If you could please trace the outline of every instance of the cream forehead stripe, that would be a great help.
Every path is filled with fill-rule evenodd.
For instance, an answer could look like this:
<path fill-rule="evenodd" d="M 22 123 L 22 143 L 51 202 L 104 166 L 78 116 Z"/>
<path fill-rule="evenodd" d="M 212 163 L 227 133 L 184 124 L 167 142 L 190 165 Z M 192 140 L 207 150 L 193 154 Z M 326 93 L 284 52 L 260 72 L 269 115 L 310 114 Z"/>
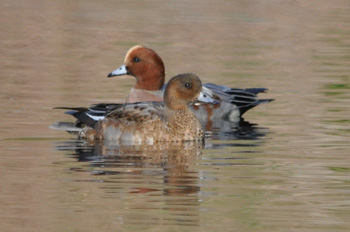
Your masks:
<path fill-rule="evenodd" d="M 135 46 L 130 49 L 129 50 L 126 55 L 125 58 L 124 63 L 125 63 L 130 54 L 131 53 L 135 50 L 141 48 L 143 48 L 143 46 L 139 45 L 137 45 Z"/>

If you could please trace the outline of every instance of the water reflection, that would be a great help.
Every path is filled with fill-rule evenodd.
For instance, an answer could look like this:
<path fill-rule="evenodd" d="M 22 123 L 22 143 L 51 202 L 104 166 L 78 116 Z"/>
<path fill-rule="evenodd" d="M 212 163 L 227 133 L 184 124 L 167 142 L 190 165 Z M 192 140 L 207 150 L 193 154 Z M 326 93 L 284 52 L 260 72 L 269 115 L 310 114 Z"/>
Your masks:
<path fill-rule="evenodd" d="M 206 135 L 205 148 L 223 148 L 237 146 L 256 146 L 260 143 L 243 143 L 237 141 L 257 141 L 265 136 L 270 133 L 268 128 L 259 126 L 258 124 L 251 123 L 243 119 L 238 122 L 231 122 L 222 120 L 216 121 L 212 129 L 206 131 Z M 221 141 L 218 144 L 217 141 Z"/>
<path fill-rule="evenodd" d="M 101 141 L 96 141 L 92 143 L 84 141 L 75 141 L 74 140 L 64 142 L 57 147 L 59 150 L 72 151 L 71 156 L 80 162 L 84 162 L 84 165 L 70 168 L 71 171 L 92 173 L 92 178 L 84 181 L 91 181 L 99 183 L 99 188 L 103 190 L 108 197 L 122 197 L 133 199 L 128 202 L 127 210 L 142 209 L 153 210 L 151 209 L 165 210 L 171 215 L 175 215 L 177 221 L 179 213 L 183 215 L 190 214 L 190 216 L 177 223 L 183 223 L 191 225 L 197 225 L 199 194 L 200 189 L 199 184 L 199 173 L 191 168 L 195 164 L 197 159 L 201 156 L 202 143 L 194 142 L 170 143 L 159 143 L 152 145 L 129 145 L 117 146 L 109 145 Z M 124 215 L 122 220 L 137 220 L 137 223 L 143 223 L 150 224 L 150 222 L 145 222 L 146 217 L 138 218 L 133 215 Z M 139 198 L 134 199 L 133 194 L 146 194 L 147 198 L 139 202 Z M 170 220 L 168 223 L 176 219 L 166 218 L 156 218 L 148 219 L 154 223 L 158 220 Z M 192 212 L 188 213 L 189 207 Z"/>
<path fill-rule="evenodd" d="M 161 167 L 187 163 L 187 165 L 193 164 L 197 158 L 201 155 L 201 148 L 222 148 L 236 146 L 256 146 L 260 143 L 240 143 L 231 141 L 245 141 L 243 140 L 257 141 L 270 133 L 268 128 L 242 120 L 238 122 L 232 122 L 221 120 L 216 121 L 216 124 L 211 129 L 205 131 L 205 142 L 199 142 L 192 141 L 184 142 L 174 142 L 156 143 L 152 145 L 117 145 L 110 141 L 97 141 L 75 140 L 65 141 L 56 147 L 58 150 L 75 151 L 70 155 L 80 161 L 90 161 L 98 164 L 107 162 L 112 167 L 125 167 L 125 165 L 140 167 Z M 217 141 L 221 141 L 218 145 Z"/>
<path fill-rule="evenodd" d="M 349 183 L 350 87 L 350 39 L 350 6 L 348 0 L 290 1 L 209 1 L 45 1 L 39 0 L 24 1 L 2 0 L 0 9 L 1 79 L 0 102 L 1 106 L 0 141 L 1 188 L 0 231 L 229 231 L 349 231 L 350 225 Z M 71 120 L 70 116 L 64 117 L 61 112 L 51 110 L 56 106 L 82 106 L 102 102 L 123 102 L 135 80 L 129 77 L 113 80 L 104 79 L 108 71 L 123 60 L 125 50 L 138 43 L 154 48 L 165 61 L 168 77 L 183 72 L 192 72 L 203 77 L 203 81 L 244 88 L 256 86 L 269 88 L 269 97 L 279 100 L 251 111 L 246 116 L 260 125 L 215 128 L 209 132 L 200 155 L 178 161 L 164 149 L 144 153 L 142 149 L 126 152 L 122 156 L 111 148 L 103 156 L 100 149 L 80 141 L 60 142 L 59 147 L 68 151 L 54 151 L 52 141 L 69 140 L 68 135 L 59 131 L 49 130 L 48 126 L 59 120 Z"/>
<path fill-rule="evenodd" d="M 75 182 L 92 183 L 104 192 L 104 198 L 112 198 L 125 199 L 124 212 L 121 208 L 118 212 L 123 212 L 119 219 L 123 223 L 143 224 L 147 225 L 158 224 L 200 226 L 200 212 L 204 210 L 201 205 L 203 195 L 212 194 L 202 190 L 203 182 L 211 178 L 199 170 L 198 166 L 232 165 L 242 161 L 242 157 L 231 157 L 233 155 L 209 157 L 202 157 L 202 149 L 219 148 L 238 146 L 258 146 L 259 139 L 266 134 L 267 129 L 247 122 L 242 121 L 240 124 L 232 125 L 226 131 L 222 131 L 218 128 L 208 131 L 205 143 L 195 142 L 169 143 L 159 143 L 152 145 L 115 145 L 99 141 L 70 140 L 61 142 L 56 146 L 58 150 L 64 151 L 77 162 L 68 164 L 69 170 L 76 174 L 71 176 Z M 149 217 L 148 210 L 155 210 L 162 213 Z M 242 140 L 252 141 L 242 145 Z M 223 143 L 218 140 L 227 140 L 227 143 Z M 244 165 L 253 165 L 249 162 Z"/>

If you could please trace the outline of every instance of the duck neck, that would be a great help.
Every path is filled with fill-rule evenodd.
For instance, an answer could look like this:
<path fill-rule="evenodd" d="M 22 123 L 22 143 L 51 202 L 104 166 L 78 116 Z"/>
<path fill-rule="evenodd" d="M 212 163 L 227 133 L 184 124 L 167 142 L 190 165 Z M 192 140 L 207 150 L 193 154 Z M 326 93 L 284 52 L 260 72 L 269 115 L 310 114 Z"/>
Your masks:
<path fill-rule="evenodd" d="M 189 111 L 188 105 L 186 104 L 182 101 L 169 97 L 169 94 L 165 93 L 164 94 L 164 103 L 168 111 L 176 112 L 177 111 Z"/>
<path fill-rule="evenodd" d="M 195 117 L 191 110 L 188 109 L 188 107 L 181 108 L 175 109 L 170 108 L 166 106 L 165 105 L 166 111 L 165 109 L 166 115 L 169 121 L 183 121 L 181 120 L 185 117 Z M 183 122 L 183 124 L 186 124 L 186 122 Z"/>
<path fill-rule="evenodd" d="M 165 80 L 165 76 L 164 67 L 163 69 L 157 70 L 148 70 L 146 74 L 136 78 L 136 82 L 134 88 L 137 89 L 141 89 L 151 91 L 155 91 L 159 90 L 163 87 Z"/>

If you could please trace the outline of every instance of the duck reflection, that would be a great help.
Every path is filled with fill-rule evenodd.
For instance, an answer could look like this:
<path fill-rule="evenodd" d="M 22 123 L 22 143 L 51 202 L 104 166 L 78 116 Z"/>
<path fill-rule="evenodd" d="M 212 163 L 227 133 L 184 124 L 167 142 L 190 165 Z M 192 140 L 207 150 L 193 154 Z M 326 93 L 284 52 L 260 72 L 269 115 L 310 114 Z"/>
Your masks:
<path fill-rule="evenodd" d="M 95 141 L 75 140 L 62 142 L 57 148 L 65 151 L 78 162 L 70 170 L 89 174 L 83 181 L 93 182 L 104 193 L 103 197 L 125 199 L 124 207 L 121 212 L 124 216 L 122 221 L 130 220 L 137 221 L 142 224 L 145 219 L 153 222 L 166 220 L 176 224 L 199 225 L 199 219 L 201 196 L 201 188 L 204 177 L 202 172 L 197 171 L 197 165 L 201 163 L 202 148 L 213 148 L 223 149 L 229 146 L 259 146 L 259 139 L 268 133 L 267 129 L 247 122 L 242 121 L 237 124 L 232 123 L 218 122 L 218 127 L 206 132 L 205 146 L 202 142 L 157 143 L 153 145 L 115 145 L 105 141 Z M 149 220 L 146 212 L 151 209 L 163 213 Z M 141 218 L 136 218 L 133 210 L 142 210 L 136 212 Z M 252 140 L 248 143 L 241 143 L 242 140 Z M 187 215 L 185 219 L 182 215 Z"/>
<path fill-rule="evenodd" d="M 237 122 L 232 122 L 221 120 L 213 122 L 211 130 L 206 130 L 205 141 L 205 148 L 219 148 L 221 149 L 229 147 L 240 147 L 251 146 L 249 147 L 259 146 L 263 137 L 270 133 L 268 128 L 262 127 L 257 124 L 251 123 L 242 119 Z M 246 142 L 243 143 L 239 141 L 249 141 L 248 143 Z"/>
<path fill-rule="evenodd" d="M 151 210 L 160 210 L 167 215 L 159 216 L 159 220 L 164 221 L 165 219 L 177 223 L 179 215 L 189 215 L 181 222 L 190 225 L 198 225 L 199 209 L 199 193 L 201 189 L 199 183 L 200 175 L 194 168 L 197 163 L 203 147 L 203 142 L 159 143 L 152 145 L 132 145 L 114 146 L 102 141 L 86 142 L 88 141 L 66 141 L 58 147 L 59 150 L 74 151 L 70 155 L 83 164 L 71 169 L 73 171 L 90 173 L 89 181 L 98 183 L 98 188 L 103 190 L 105 195 L 109 197 L 121 199 L 123 198 L 127 199 L 125 211 L 129 213 L 123 220 L 134 220 L 135 214 L 129 214 L 131 211 L 137 209 L 137 214 Z M 91 176 L 96 179 L 91 181 Z M 154 224 L 155 218 L 151 218 Z M 148 215 L 143 215 L 146 219 Z"/>
<path fill-rule="evenodd" d="M 193 163 L 201 153 L 201 148 L 207 148 L 218 147 L 222 148 L 234 146 L 241 146 L 241 144 L 231 142 L 239 140 L 257 141 L 270 133 L 268 129 L 242 119 L 237 122 L 230 122 L 223 120 L 217 120 L 211 125 L 211 129 L 205 131 L 205 143 L 192 141 L 186 142 L 168 142 L 158 143 L 151 145 L 134 145 L 130 144 L 116 145 L 109 141 L 98 141 L 74 140 L 62 142 L 57 148 L 58 150 L 75 151 L 71 155 L 79 161 L 93 161 L 92 166 L 105 162 L 110 167 L 120 167 L 124 166 L 143 167 L 148 167 L 157 166 L 165 168 L 176 163 L 181 164 L 187 163 L 189 165 Z M 256 143 L 249 143 L 249 146 L 256 146 Z M 216 141 L 221 141 L 220 143 L 216 143 Z M 222 141 L 228 141 L 226 143 Z"/>
<path fill-rule="evenodd" d="M 68 151 L 74 149 L 74 151 L 71 155 L 81 162 L 90 162 L 89 167 L 99 168 L 98 170 L 93 169 L 92 175 L 116 175 L 125 173 L 139 175 L 162 175 L 164 185 L 165 184 L 179 189 L 164 189 L 164 195 L 173 194 L 182 194 L 197 192 L 198 190 L 197 186 L 191 186 L 191 183 L 196 183 L 196 172 L 189 169 L 189 166 L 193 165 L 201 154 L 201 149 L 204 147 L 202 142 L 161 143 L 157 143 L 152 145 L 130 145 L 116 146 L 110 145 L 104 141 L 95 141 L 91 142 L 83 141 L 68 141 L 58 147 L 59 150 L 64 150 Z M 140 192 L 147 192 L 148 189 L 140 188 Z M 126 171 L 124 168 L 128 168 Z M 131 192 L 136 193 L 136 191 Z"/>

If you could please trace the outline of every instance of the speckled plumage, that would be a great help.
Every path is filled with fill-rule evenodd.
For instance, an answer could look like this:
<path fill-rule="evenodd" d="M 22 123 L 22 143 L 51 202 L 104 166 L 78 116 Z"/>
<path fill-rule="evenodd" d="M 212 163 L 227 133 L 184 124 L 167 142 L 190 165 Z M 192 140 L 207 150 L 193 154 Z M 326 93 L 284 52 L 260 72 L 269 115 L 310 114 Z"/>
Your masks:
<path fill-rule="evenodd" d="M 258 99 L 256 95 L 267 90 L 264 88 L 238 89 L 214 84 L 205 83 L 198 99 L 200 101 L 190 106 L 196 117 L 201 123 L 205 129 L 209 131 L 215 128 L 220 128 L 220 130 L 225 130 L 221 121 L 227 121 L 236 123 L 240 121 L 243 114 L 252 108 L 260 104 L 272 101 L 272 99 Z M 107 75 L 110 77 L 124 75 L 131 75 L 135 77 L 136 81 L 135 85 L 131 89 L 126 101 L 128 103 L 151 101 L 163 101 L 163 97 L 165 77 L 164 64 L 159 55 L 151 49 L 138 45 L 131 48 L 127 53 L 125 57 L 124 64 L 112 72 Z M 74 123 L 59 122 L 51 126 L 51 128 L 62 130 L 75 134 L 79 133 L 80 137 L 85 138 L 96 138 L 96 131 L 92 129 L 99 120 L 103 120 L 108 113 L 119 108 L 119 104 L 109 103 L 100 103 L 92 105 L 88 108 L 82 107 L 56 107 L 59 109 L 68 109 L 67 113 L 79 120 Z"/>
<path fill-rule="evenodd" d="M 272 101 L 272 99 L 257 99 L 257 93 L 264 92 L 268 89 L 262 88 L 242 89 L 230 88 L 223 86 L 210 83 L 203 84 L 203 88 L 199 100 L 201 104 L 191 107 L 197 118 L 204 124 L 217 120 L 239 121 L 243 114 L 250 109 L 260 104 Z M 161 58 L 154 50 L 138 45 L 136 45 L 129 49 L 124 60 L 124 64 L 109 74 L 108 77 L 124 75 L 133 75 L 137 81 L 127 97 L 126 102 L 130 103 L 144 101 L 162 101 L 162 95 L 161 93 L 164 88 L 165 78 L 165 69 L 164 64 Z M 218 106 L 213 106 L 214 102 L 219 103 Z"/>
<path fill-rule="evenodd" d="M 204 134 L 201 125 L 192 112 L 188 107 L 188 104 L 198 97 L 201 87 L 201 83 L 198 77 L 193 74 L 180 74 L 171 79 L 165 91 L 164 102 L 146 102 L 125 104 L 109 113 L 104 120 L 98 121 L 94 129 L 96 130 L 95 137 L 97 139 L 111 140 L 123 143 L 128 142 L 152 144 L 157 141 L 180 141 L 203 140 Z"/>

